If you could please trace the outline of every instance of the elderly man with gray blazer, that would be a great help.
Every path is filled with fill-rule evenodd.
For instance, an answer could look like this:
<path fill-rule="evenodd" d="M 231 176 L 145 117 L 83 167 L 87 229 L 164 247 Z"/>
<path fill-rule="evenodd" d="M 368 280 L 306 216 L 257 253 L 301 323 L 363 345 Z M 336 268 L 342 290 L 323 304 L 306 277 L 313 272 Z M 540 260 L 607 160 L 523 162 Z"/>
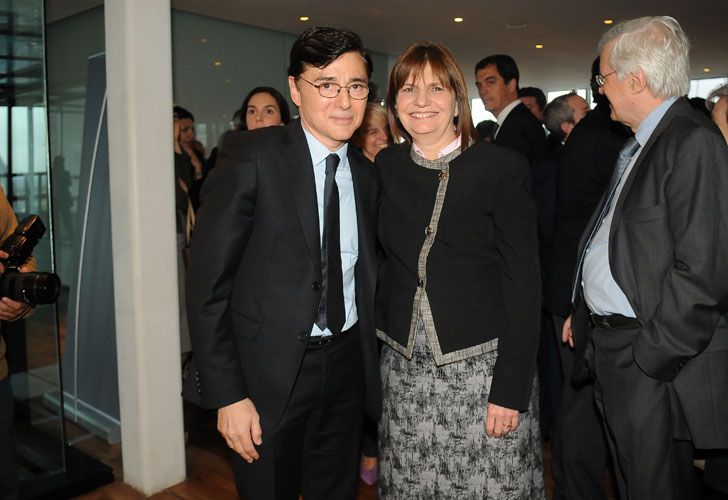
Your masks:
<path fill-rule="evenodd" d="M 579 254 L 572 305 L 574 312 L 565 323 L 563 337 L 576 347 L 575 377 L 595 376 L 595 401 L 601 414 L 612 453 L 621 499 L 679 499 L 696 498 L 692 463 L 693 448 L 728 448 L 728 324 L 725 317 L 728 297 L 728 148 L 714 125 L 692 110 L 684 96 L 689 90 L 688 63 L 689 40 L 676 20 L 669 17 L 647 17 L 620 23 L 605 34 L 600 43 L 600 91 L 609 99 L 613 117 L 636 132 L 620 153 L 612 183 L 584 235 Z"/>

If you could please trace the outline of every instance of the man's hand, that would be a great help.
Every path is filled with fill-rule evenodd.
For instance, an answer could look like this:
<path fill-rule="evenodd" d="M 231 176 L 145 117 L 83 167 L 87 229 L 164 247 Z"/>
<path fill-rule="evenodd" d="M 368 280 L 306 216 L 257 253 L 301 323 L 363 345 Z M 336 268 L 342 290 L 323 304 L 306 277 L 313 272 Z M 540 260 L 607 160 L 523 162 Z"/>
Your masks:
<path fill-rule="evenodd" d="M 517 410 L 509 409 L 489 402 L 486 415 L 486 435 L 493 437 L 501 437 L 513 431 L 517 428 L 519 421 L 519 413 Z"/>
<path fill-rule="evenodd" d="M 262 444 L 262 432 L 259 420 L 259 416 L 252 401 L 248 398 L 218 409 L 218 430 L 226 440 L 228 446 L 236 452 L 245 460 L 250 463 L 258 459 L 259 455 L 254 446 Z"/>
<path fill-rule="evenodd" d="M 13 321 L 24 316 L 31 307 L 26 303 L 14 301 L 7 297 L 3 297 L 0 300 L 0 320 Z M 5 252 L 0 250 L 0 259 L 6 259 L 10 256 Z M 0 274 L 5 272 L 4 264 L 0 263 Z M 28 272 L 27 268 L 22 265 L 19 269 L 20 272 Z"/>
<path fill-rule="evenodd" d="M 569 315 L 566 319 L 563 326 L 562 333 L 562 342 L 568 342 L 571 347 L 574 348 L 573 332 L 572 330 L 571 323 L 572 315 Z"/>

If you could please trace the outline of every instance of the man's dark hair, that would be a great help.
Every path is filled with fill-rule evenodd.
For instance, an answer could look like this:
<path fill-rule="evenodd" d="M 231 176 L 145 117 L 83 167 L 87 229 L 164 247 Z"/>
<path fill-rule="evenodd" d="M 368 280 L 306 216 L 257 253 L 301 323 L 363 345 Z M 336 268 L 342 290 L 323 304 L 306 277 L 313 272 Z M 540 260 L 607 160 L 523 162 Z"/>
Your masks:
<path fill-rule="evenodd" d="M 515 61 L 511 56 L 500 54 L 495 55 L 491 55 L 478 62 L 475 67 L 475 71 L 482 69 L 489 65 L 494 65 L 506 84 L 515 78 L 516 82 L 516 88 L 518 88 L 519 78 L 519 71 Z"/>
<path fill-rule="evenodd" d="M 518 97 L 534 97 L 538 106 L 539 110 L 543 111 L 546 105 L 547 100 L 545 95 L 543 91 L 539 88 L 533 87 L 525 87 L 518 90 Z"/>
<path fill-rule="evenodd" d="M 179 106 L 174 106 L 173 111 L 175 119 L 176 118 L 180 120 L 185 119 L 189 119 L 193 121 L 194 122 L 195 121 L 194 117 L 191 112 L 186 109 Z"/>
<path fill-rule="evenodd" d="M 351 31 L 340 30 L 327 26 L 317 26 L 302 33 L 293 44 L 290 54 L 290 64 L 287 71 L 289 76 L 298 77 L 310 66 L 321 68 L 326 67 L 343 54 L 350 52 L 355 52 L 361 55 L 365 60 L 368 78 L 370 77 L 373 69 L 371 58 L 360 37 Z"/>
<path fill-rule="evenodd" d="M 609 108 L 609 103 L 607 98 L 599 92 L 599 87 L 596 81 L 595 77 L 600 71 L 599 67 L 600 65 L 600 58 L 598 55 L 594 61 L 593 61 L 591 69 L 590 87 L 592 92 L 592 98 L 595 103 L 605 108 Z"/>

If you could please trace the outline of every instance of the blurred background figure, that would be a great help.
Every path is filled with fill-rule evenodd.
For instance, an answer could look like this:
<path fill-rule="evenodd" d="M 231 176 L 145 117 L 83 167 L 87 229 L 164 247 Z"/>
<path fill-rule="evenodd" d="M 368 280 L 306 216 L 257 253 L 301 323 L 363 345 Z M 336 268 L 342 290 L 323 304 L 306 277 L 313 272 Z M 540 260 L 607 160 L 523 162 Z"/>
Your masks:
<path fill-rule="evenodd" d="M 518 96 L 523 104 L 525 105 L 540 122 L 544 122 L 544 112 L 547 101 L 545 94 L 540 88 L 534 87 L 523 87 L 518 90 Z"/>
<path fill-rule="evenodd" d="M 387 112 L 382 106 L 374 102 L 368 102 L 365 116 L 360 128 L 357 130 L 352 138 L 354 145 L 360 148 L 366 157 L 373 162 L 378 152 L 392 144 L 393 140 L 388 123 Z"/>
<path fill-rule="evenodd" d="M 290 108 L 282 94 L 272 87 L 261 86 L 253 89 L 246 95 L 240 108 L 233 115 L 233 129 L 223 132 L 218 141 L 218 145 L 211 152 L 205 166 L 205 176 L 216 165 L 219 145 L 223 143 L 224 139 L 230 132 L 250 130 L 272 126 L 281 126 L 290 123 Z"/>
<path fill-rule="evenodd" d="M 492 143 L 494 139 L 495 134 L 498 128 L 498 123 L 493 120 L 485 120 L 478 123 L 476 127 L 476 130 L 480 138 L 485 142 Z"/>
<path fill-rule="evenodd" d="M 709 111 L 711 111 L 711 116 L 713 120 L 719 128 L 726 141 L 728 142 L 728 84 L 719 87 L 712 91 L 706 100 L 706 106 Z"/>
<path fill-rule="evenodd" d="M 516 62 L 511 56 L 503 54 L 497 54 L 486 57 L 477 63 L 475 67 L 475 83 L 484 106 L 486 110 L 490 111 L 496 118 L 498 126 L 493 136 L 493 143 L 518 152 L 526 156 L 530 167 L 534 168 L 547 152 L 548 140 L 540 119 L 536 117 L 519 98 L 519 82 L 520 74 Z"/>
<path fill-rule="evenodd" d="M 252 130 L 265 127 L 286 125 L 290 122 L 290 110 L 287 102 L 283 96 L 274 88 L 261 86 L 255 88 L 248 93 L 244 100 L 240 109 L 241 119 L 241 130 Z"/>

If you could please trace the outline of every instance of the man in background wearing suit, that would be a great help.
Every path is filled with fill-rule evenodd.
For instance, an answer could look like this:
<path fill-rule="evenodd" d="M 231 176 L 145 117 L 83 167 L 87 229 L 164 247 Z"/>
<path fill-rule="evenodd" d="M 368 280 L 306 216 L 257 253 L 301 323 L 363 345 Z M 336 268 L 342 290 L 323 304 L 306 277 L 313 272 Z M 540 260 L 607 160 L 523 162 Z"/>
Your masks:
<path fill-rule="evenodd" d="M 494 137 L 494 143 L 523 154 L 527 157 L 530 167 L 534 168 L 546 152 L 548 144 L 544 130 L 541 123 L 526 106 L 518 98 L 519 73 L 518 68 L 514 60 L 509 55 L 491 55 L 481 60 L 475 67 L 476 86 L 486 109 L 495 115 L 499 125 Z"/>
<path fill-rule="evenodd" d="M 561 342 L 563 324 L 569 314 L 573 276 L 580 239 L 609 184 L 619 152 L 630 134 L 624 126 L 610 119 L 609 101 L 599 91 L 594 78 L 599 72 L 599 57 L 592 63 L 591 86 L 596 106 L 573 128 L 566 141 L 557 172 L 555 232 L 552 250 L 545 264 L 547 270 L 544 281 L 544 304 L 551 314 L 555 332 L 557 332 L 563 380 L 562 401 L 558 423 L 552 441 L 552 473 L 554 480 L 554 500 L 607 500 L 604 484 L 604 472 L 609 459 L 608 448 L 601 421 L 594 404 L 594 386 L 592 382 L 574 384 L 571 379 L 574 360 L 573 348 Z"/>
<path fill-rule="evenodd" d="M 575 377 L 592 373 L 595 379 L 595 402 L 602 417 L 615 468 L 620 497 L 632 499 L 694 499 L 693 448 L 728 448 L 728 325 L 724 317 L 728 303 L 728 196 L 728 146 L 707 118 L 693 110 L 683 96 L 689 91 L 689 39 L 672 17 L 650 17 L 623 22 L 606 33 L 600 43 L 600 73 L 595 79 L 610 102 L 613 117 L 636 132 L 621 150 L 609 188 L 581 241 L 572 305 L 576 311 L 564 323 L 563 339 L 576 347 Z"/>
<path fill-rule="evenodd" d="M 230 135 L 221 148 L 218 163 L 204 185 L 192 243 L 187 284 L 187 303 L 194 354 L 197 360 L 203 405 L 218 409 L 218 428 L 232 450 L 238 494 L 247 500 L 298 499 L 300 492 L 307 500 L 352 499 L 356 493 L 363 408 L 376 420 L 380 411 L 378 359 L 373 320 L 373 302 L 376 275 L 375 230 L 379 182 L 373 167 L 356 148 L 349 148 L 347 142 L 363 120 L 372 68 L 370 57 L 356 33 L 318 26 L 299 35 L 291 50 L 288 82 L 292 101 L 299 107 L 300 119 L 284 127 L 272 127 Z"/>

